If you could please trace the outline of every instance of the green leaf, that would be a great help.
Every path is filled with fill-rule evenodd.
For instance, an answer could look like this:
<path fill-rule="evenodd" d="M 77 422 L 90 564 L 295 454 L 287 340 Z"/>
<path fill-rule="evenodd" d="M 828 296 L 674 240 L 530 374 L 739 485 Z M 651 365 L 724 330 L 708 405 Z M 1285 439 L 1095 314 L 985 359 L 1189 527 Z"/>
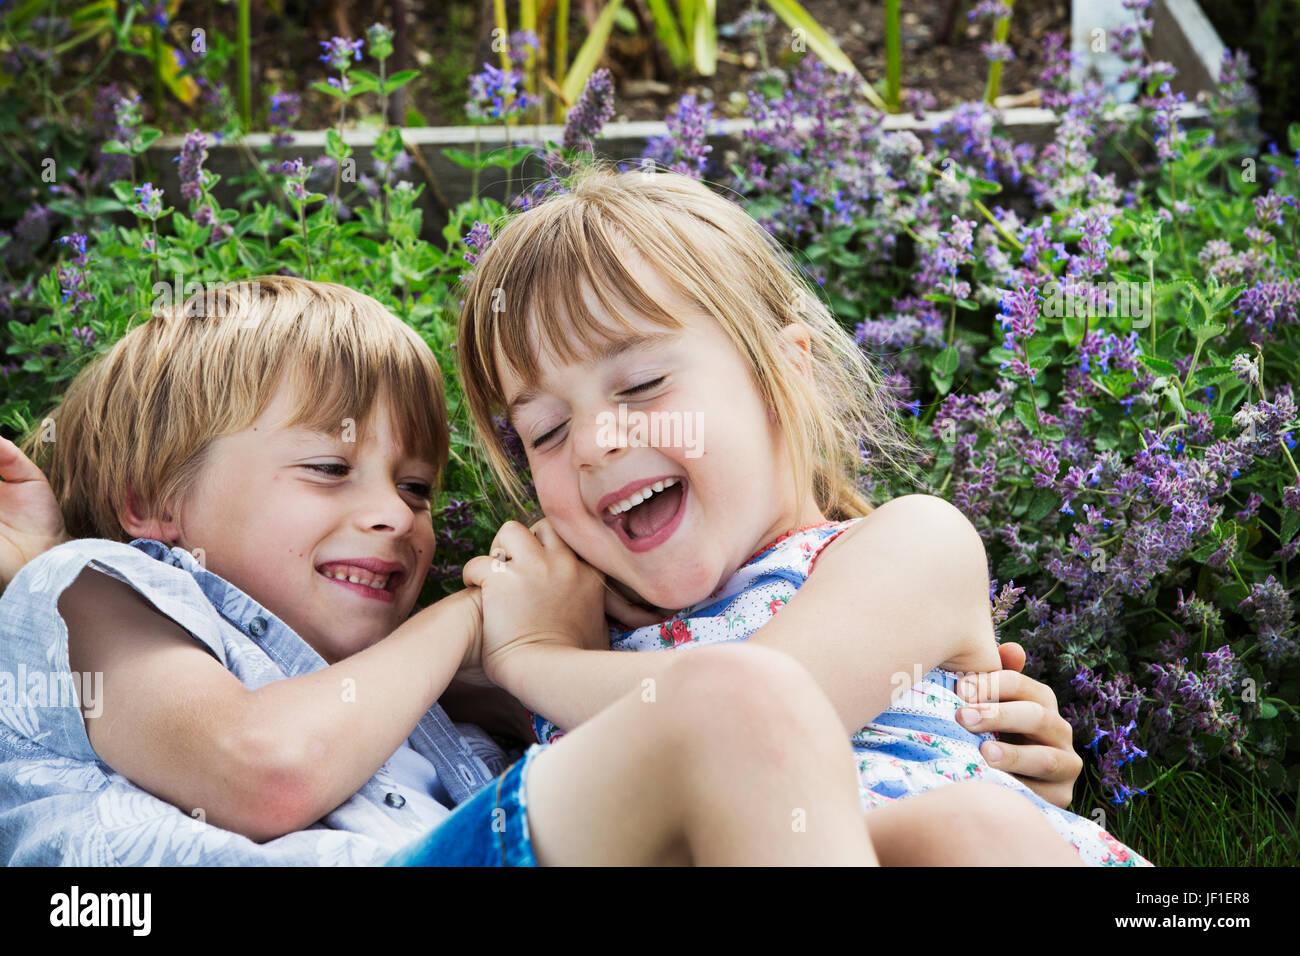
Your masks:
<path fill-rule="evenodd" d="M 132 155 L 132 152 L 128 146 L 117 140 L 110 140 L 101 145 L 101 152 L 109 154 L 115 154 Z"/>
<path fill-rule="evenodd" d="M 603 56 L 614 22 L 615 17 L 622 4 L 622 0 L 611 0 L 604 7 L 589 31 L 587 37 L 564 76 L 561 85 L 565 104 L 574 104 L 591 74 Z"/>
<path fill-rule="evenodd" d="M 935 369 L 941 376 L 950 378 L 959 366 L 960 354 L 959 349 L 954 346 L 949 346 L 939 353 L 935 361 Z"/>
<path fill-rule="evenodd" d="M 342 91 L 331 85 L 325 82 L 318 81 L 312 84 L 311 89 L 326 94 L 335 98 L 344 99 L 345 95 Z"/>
<path fill-rule="evenodd" d="M 972 178 L 968 180 L 972 193 L 978 195 L 999 193 L 1003 190 L 999 183 L 979 178 Z"/>
<path fill-rule="evenodd" d="M 1289 544 L 1292 539 L 1300 528 L 1300 512 L 1292 510 L 1288 510 L 1283 513 L 1280 527 L 1281 543 L 1284 545 Z"/>
<path fill-rule="evenodd" d="M 1058 507 L 1058 499 L 1055 493 L 1049 489 L 1039 487 L 1031 500 L 1025 515 L 1025 519 L 1030 522 L 1036 522 L 1043 519 Z"/>
<path fill-rule="evenodd" d="M 137 133 L 133 139 L 133 152 L 138 154 L 143 152 L 162 135 L 162 130 L 151 127 L 142 127 Z"/>
<path fill-rule="evenodd" d="M 352 155 L 352 149 L 343 140 L 337 130 L 331 128 L 326 131 L 326 140 L 325 149 L 326 155 L 335 160 L 341 160 Z"/>
<path fill-rule="evenodd" d="M 383 91 L 385 95 L 390 94 L 415 79 L 419 74 L 419 70 L 406 70 L 395 73 L 384 82 Z"/>
<path fill-rule="evenodd" d="M 488 165 L 498 166 L 505 168 L 513 168 L 533 154 L 535 147 L 528 145 L 510 147 L 509 149 L 496 149 L 483 158 Z"/>
<path fill-rule="evenodd" d="M 472 152 L 452 147 L 442 149 L 443 155 L 456 164 L 469 169 L 485 169 L 490 163 L 483 158 L 475 159 Z"/>
<path fill-rule="evenodd" d="M 1152 356 L 1144 354 L 1140 356 L 1140 361 L 1151 369 L 1166 375 L 1172 375 L 1176 374 L 1177 370 L 1176 366 L 1171 362 Z"/>
<path fill-rule="evenodd" d="M 1293 123 L 1289 125 L 1287 133 L 1290 150 L 1294 152 L 1300 152 L 1300 123 Z"/>
<path fill-rule="evenodd" d="M 1033 433 L 1037 432 L 1039 426 L 1037 420 L 1034 407 L 1026 400 L 1017 400 L 1014 404 L 1014 411 L 1016 416 L 1025 427 Z"/>
<path fill-rule="evenodd" d="M 1278 709 L 1266 699 L 1259 701 L 1259 715 L 1261 719 L 1268 720 L 1276 718 L 1278 714 Z"/>

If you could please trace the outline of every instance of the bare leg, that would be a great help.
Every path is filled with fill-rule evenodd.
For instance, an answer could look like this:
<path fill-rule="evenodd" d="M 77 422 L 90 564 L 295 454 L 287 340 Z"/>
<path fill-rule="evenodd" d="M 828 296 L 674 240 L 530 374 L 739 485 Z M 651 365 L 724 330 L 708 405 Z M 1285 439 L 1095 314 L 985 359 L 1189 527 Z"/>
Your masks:
<path fill-rule="evenodd" d="M 1042 816 L 1041 811 L 1022 795 L 992 783 L 965 781 L 912 796 L 867 812 L 866 825 L 882 866 L 1083 866 L 1078 855 Z"/>
<path fill-rule="evenodd" d="M 631 692 L 536 756 L 527 780 L 527 812 L 535 856 L 541 865 L 743 864 L 872 865 L 875 861 L 858 800 L 851 748 L 832 704 L 801 665 L 781 652 L 751 645 L 714 647 L 687 651 L 656 684 L 651 701 L 643 691 Z"/>

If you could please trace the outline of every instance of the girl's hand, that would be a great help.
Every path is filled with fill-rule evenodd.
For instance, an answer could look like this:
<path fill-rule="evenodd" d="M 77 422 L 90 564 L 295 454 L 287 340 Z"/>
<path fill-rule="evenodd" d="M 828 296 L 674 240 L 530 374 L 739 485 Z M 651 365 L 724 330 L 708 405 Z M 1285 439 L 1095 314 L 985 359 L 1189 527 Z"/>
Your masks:
<path fill-rule="evenodd" d="M 0 437 L 0 519 L 0 590 L 15 576 L 22 566 L 48 549 L 69 540 L 57 501 L 43 472 L 33 463 L 8 439 Z"/>
<path fill-rule="evenodd" d="M 487 677 L 482 666 L 482 635 L 483 607 L 481 590 L 476 587 L 468 587 L 445 600 L 463 600 L 470 618 L 470 635 L 465 654 L 453 680 L 475 687 L 496 687 Z"/>
<path fill-rule="evenodd" d="M 603 575 L 577 557 L 544 518 L 530 529 L 516 521 L 505 522 L 491 544 L 490 555 L 474 557 L 463 569 L 464 584 L 482 588 L 483 612 L 482 664 L 488 678 L 503 686 L 501 674 L 505 661 L 533 644 L 559 644 L 585 649 L 608 650 L 608 629 L 603 616 L 606 589 Z"/>
<path fill-rule="evenodd" d="M 648 605 L 640 596 L 617 580 L 606 575 L 605 613 L 610 624 L 621 630 L 631 630 L 659 623 L 671 617 L 674 612 Z"/>
<path fill-rule="evenodd" d="M 1073 748 L 1073 728 L 1059 713 L 1055 695 L 1051 688 L 1020 673 L 1025 663 L 1025 653 L 1019 644 L 1008 642 L 998 646 L 1004 670 L 963 677 L 956 690 L 962 698 L 978 706 L 959 708 L 957 720 L 965 727 L 975 732 L 997 731 L 999 739 L 982 743 L 981 753 L 992 767 L 1010 773 L 1047 801 L 1062 808 L 1068 808 L 1072 798 L 1073 786 L 1084 764 Z M 977 723 L 967 719 L 973 712 L 978 718 Z"/>

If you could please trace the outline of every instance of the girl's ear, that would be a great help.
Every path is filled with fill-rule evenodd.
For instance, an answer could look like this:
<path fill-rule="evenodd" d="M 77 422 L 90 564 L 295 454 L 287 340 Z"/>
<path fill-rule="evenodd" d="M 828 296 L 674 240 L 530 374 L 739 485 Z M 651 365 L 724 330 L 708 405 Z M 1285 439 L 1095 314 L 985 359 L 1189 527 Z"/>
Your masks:
<path fill-rule="evenodd" d="M 170 513 L 166 513 L 160 518 L 156 516 L 143 514 L 138 495 L 133 486 L 128 485 L 124 503 L 118 510 L 118 520 L 123 530 L 134 538 L 151 538 L 170 545 L 175 544 L 179 537 L 179 530 L 177 524 Z"/>
<path fill-rule="evenodd" d="M 782 346 L 790 358 L 804 376 L 811 378 L 811 333 L 805 325 L 797 321 L 789 324 L 781 330 Z"/>

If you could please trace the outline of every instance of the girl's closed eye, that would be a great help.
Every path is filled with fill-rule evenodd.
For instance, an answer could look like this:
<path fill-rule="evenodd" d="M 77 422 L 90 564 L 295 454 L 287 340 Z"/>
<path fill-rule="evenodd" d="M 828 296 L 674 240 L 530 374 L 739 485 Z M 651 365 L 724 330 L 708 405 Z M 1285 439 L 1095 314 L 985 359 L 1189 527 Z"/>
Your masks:
<path fill-rule="evenodd" d="M 627 395 L 638 394 L 649 390 L 661 384 L 666 380 L 666 376 L 660 376 L 654 379 L 636 386 L 626 389 L 618 394 Z M 560 424 L 532 442 L 532 448 L 538 448 L 558 433 L 565 423 Z"/>

